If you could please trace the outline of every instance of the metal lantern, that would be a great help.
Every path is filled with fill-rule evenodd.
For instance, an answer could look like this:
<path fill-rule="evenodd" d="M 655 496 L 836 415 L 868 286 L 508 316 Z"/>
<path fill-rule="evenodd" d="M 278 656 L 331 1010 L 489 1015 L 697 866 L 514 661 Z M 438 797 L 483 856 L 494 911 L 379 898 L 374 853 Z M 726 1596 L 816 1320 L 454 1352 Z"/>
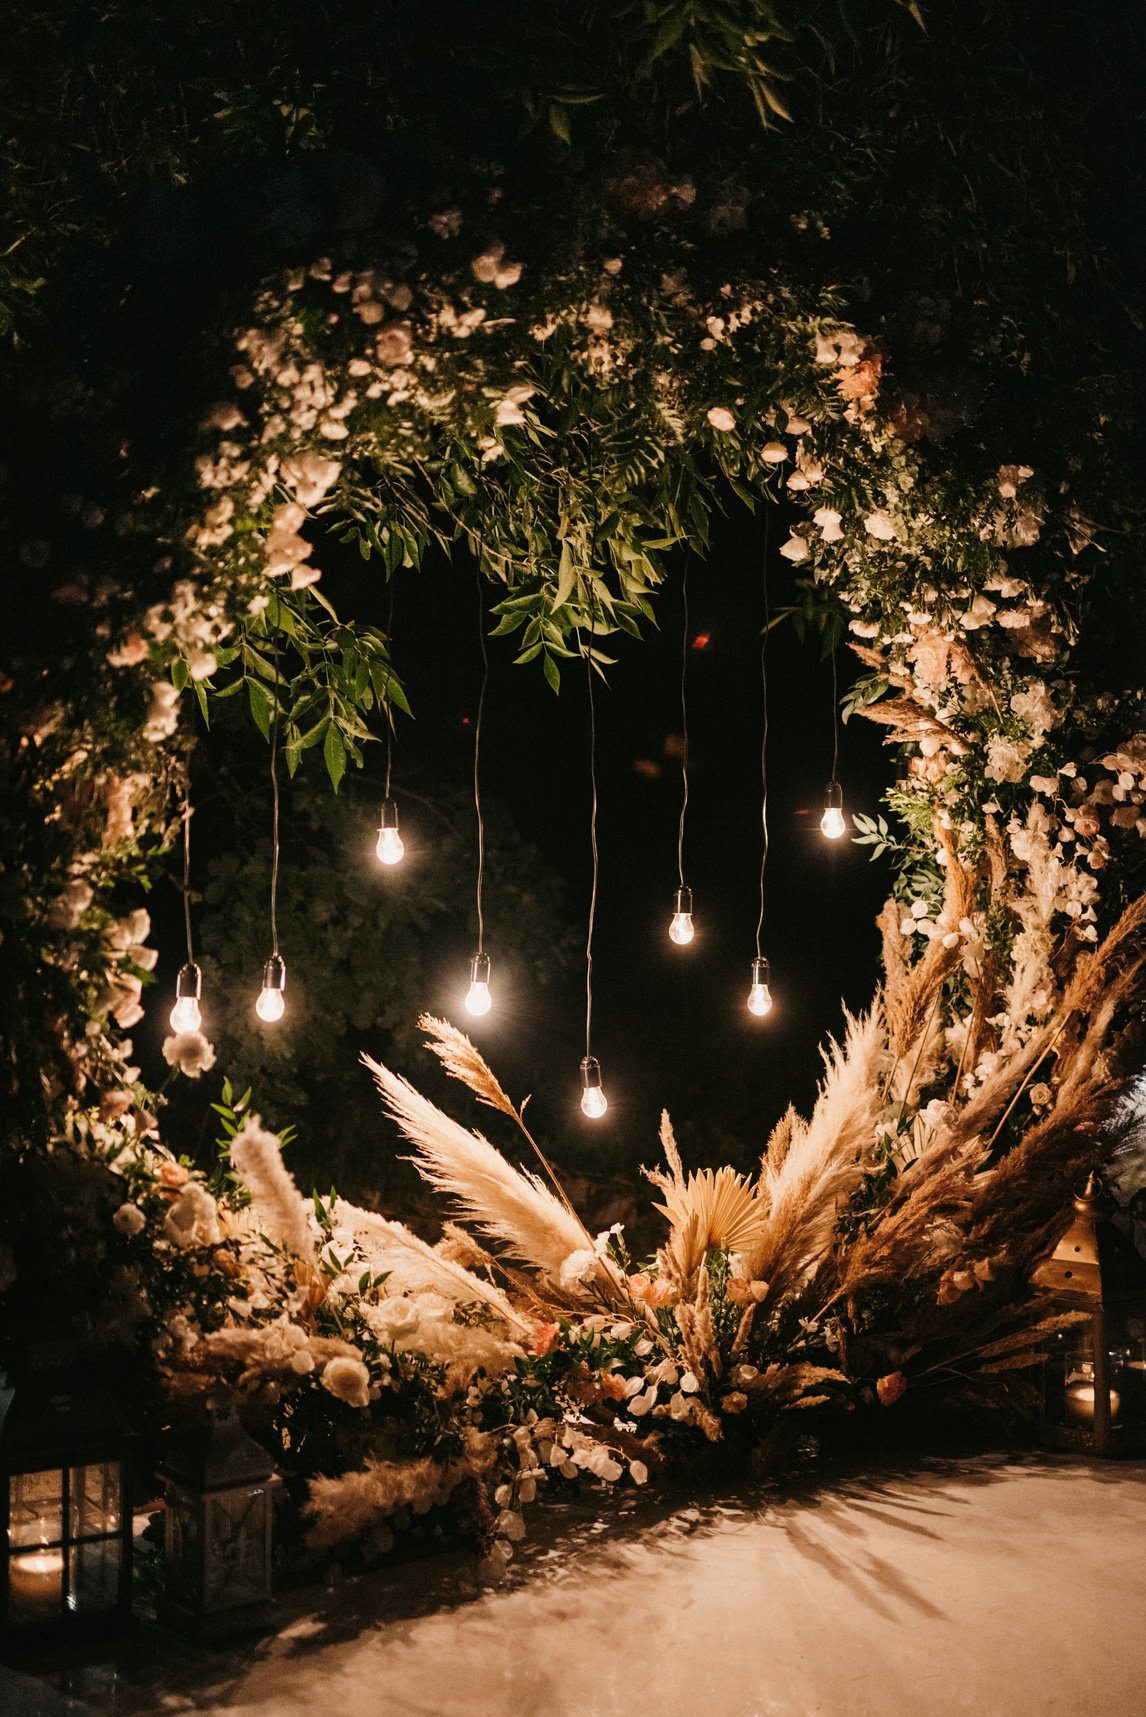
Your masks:
<path fill-rule="evenodd" d="M 186 1422 L 173 1440 L 160 1472 L 166 1491 L 165 1561 L 165 1594 L 160 1613 L 164 1620 L 206 1639 L 273 1625 L 272 1562 L 273 1495 L 279 1484 L 271 1457 L 243 1430 L 233 1398 L 208 1402 L 200 1413 Z"/>
<path fill-rule="evenodd" d="M 17 1387 L 0 1387 L 0 1626 L 6 1647 L 39 1647 L 97 1631 L 102 1634 L 130 1620 L 132 1534 L 129 1453 L 132 1438 L 126 1419 L 110 1395 L 72 1370 L 32 1370 Z"/>
<path fill-rule="evenodd" d="M 1044 1351 L 1044 1435 L 1049 1446 L 1112 1457 L 1146 1450 L 1146 1262 L 1112 1220 L 1113 1207 L 1094 1174 L 1074 1200 L 1074 1219 L 1055 1248 L 1032 1272 L 1033 1284 L 1051 1292 L 1061 1308 L 1086 1311 L 1088 1317 L 1049 1336 Z"/>

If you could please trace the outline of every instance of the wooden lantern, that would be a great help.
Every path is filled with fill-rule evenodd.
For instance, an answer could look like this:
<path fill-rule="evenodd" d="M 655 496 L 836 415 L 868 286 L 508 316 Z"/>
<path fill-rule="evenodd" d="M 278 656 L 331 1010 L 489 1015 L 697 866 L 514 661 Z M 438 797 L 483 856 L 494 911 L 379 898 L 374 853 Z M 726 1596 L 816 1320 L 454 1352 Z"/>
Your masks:
<path fill-rule="evenodd" d="M 1087 1318 L 1048 1337 L 1044 1352 L 1044 1439 L 1048 1446 L 1112 1457 L 1146 1450 L 1146 1264 L 1130 1240 L 1112 1223 L 1113 1206 L 1103 1193 L 1100 1181 L 1093 1174 L 1074 1201 L 1074 1218 L 1052 1253 L 1032 1271 L 1033 1284 L 1051 1293 L 1060 1308 L 1084 1311 Z"/>

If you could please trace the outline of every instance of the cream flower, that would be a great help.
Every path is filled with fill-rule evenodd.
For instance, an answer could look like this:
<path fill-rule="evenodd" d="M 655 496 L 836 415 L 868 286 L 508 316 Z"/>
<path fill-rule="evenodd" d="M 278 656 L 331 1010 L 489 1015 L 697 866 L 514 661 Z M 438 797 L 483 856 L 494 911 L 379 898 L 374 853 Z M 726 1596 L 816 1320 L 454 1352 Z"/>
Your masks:
<path fill-rule="evenodd" d="M 331 1395 L 352 1407 L 363 1408 L 369 1405 L 369 1374 L 365 1365 L 359 1361 L 344 1357 L 336 1357 L 327 1363 L 322 1373 L 321 1384 Z"/>
<path fill-rule="evenodd" d="M 803 562 L 809 557 L 810 553 L 809 543 L 803 537 L 793 534 L 787 541 L 780 546 L 779 552 L 783 557 L 796 564 Z"/>
<path fill-rule="evenodd" d="M 216 1057 L 213 1046 L 200 1031 L 174 1033 L 165 1038 L 162 1048 L 163 1057 L 170 1067 L 176 1068 L 187 1077 L 195 1079 L 214 1066 Z"/>
<path fill-rule="evenodd" d="M 218 1214 L 215 1200 L 201 1183 L 190 1180 L 181 1190 L 170 1207 L 164 1223 L 164 1234 L 167 1239 L 182 1247 L 215 1244 L 219 1238 Z"/>
<path fill-rule="evenodd" d="M 720 432 L 730 432 L 735 428 L 736 420 L 732 412 L 725 407 L 713 406 L 707 413 L 707 420 L 711 427 Z"/>
<path fill-rule="evenodd" d="M 881 509 L 877 509 L 867 516 L 864 521 L 864 530 L 875 539 L 881 541 L 889 541 L 894 539 L 897 533 L 894 523 L 887 512 Z"/>

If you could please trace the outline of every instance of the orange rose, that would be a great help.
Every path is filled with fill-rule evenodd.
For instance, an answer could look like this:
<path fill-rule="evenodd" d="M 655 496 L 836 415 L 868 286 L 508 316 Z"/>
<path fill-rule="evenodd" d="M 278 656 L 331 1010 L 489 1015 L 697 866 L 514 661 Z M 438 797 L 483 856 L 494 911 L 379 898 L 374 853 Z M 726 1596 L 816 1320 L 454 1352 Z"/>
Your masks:
<path fill-rule="evenodd" d="M 540 1357 L 546 1355 L 559 1343 L 560 1329 L 556 1323 L 543 1323 L 535 1326 L 531 1343 L 533 1352 Z"/>
<path fill-rule="evenodd" d="M 159 1178 L 166 1187 L 177 1188 L 182 1186 L 189 1180 L 189 1170 L 183 1165 L 174 1161 L 164 1161 L 160 1167 Z"/>
<path fill-rule="evenodd" d="M 881 1405 L 889 1407 L 895 1404 L 906 1392 L 907 1382 L 903 1373 L 897 1370 L 878 1379 L 876 1386 L 876 1391 Z"/>

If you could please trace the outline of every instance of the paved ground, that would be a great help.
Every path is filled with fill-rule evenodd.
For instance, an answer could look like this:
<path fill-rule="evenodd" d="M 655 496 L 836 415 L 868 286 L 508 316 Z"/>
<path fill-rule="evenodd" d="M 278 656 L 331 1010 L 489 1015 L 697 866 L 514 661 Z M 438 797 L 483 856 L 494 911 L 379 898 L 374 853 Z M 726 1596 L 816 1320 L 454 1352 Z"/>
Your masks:
<path fill-rule="evenodd" d="M 762 1493 L 719 1507 L 642 1499 L 629 1516 L 602 1524 L 585 1515 L 547 1524 L 506 1587 L 476 1594 L 461 1561 L 444 1559 L 287 1597 L 277 1637 L 212 1652 L 150 1635 L 126 1661 L 45 1680 L 0 1672 L 2 1717 L 174 1717 L 191 1712 L 223 1717 L 697 1717 L 1142 1717 L 1146 1702 L 1146 1463 L 1113 1466 L 976 1458 L 840 1482 L 798 1499 Z"/>

